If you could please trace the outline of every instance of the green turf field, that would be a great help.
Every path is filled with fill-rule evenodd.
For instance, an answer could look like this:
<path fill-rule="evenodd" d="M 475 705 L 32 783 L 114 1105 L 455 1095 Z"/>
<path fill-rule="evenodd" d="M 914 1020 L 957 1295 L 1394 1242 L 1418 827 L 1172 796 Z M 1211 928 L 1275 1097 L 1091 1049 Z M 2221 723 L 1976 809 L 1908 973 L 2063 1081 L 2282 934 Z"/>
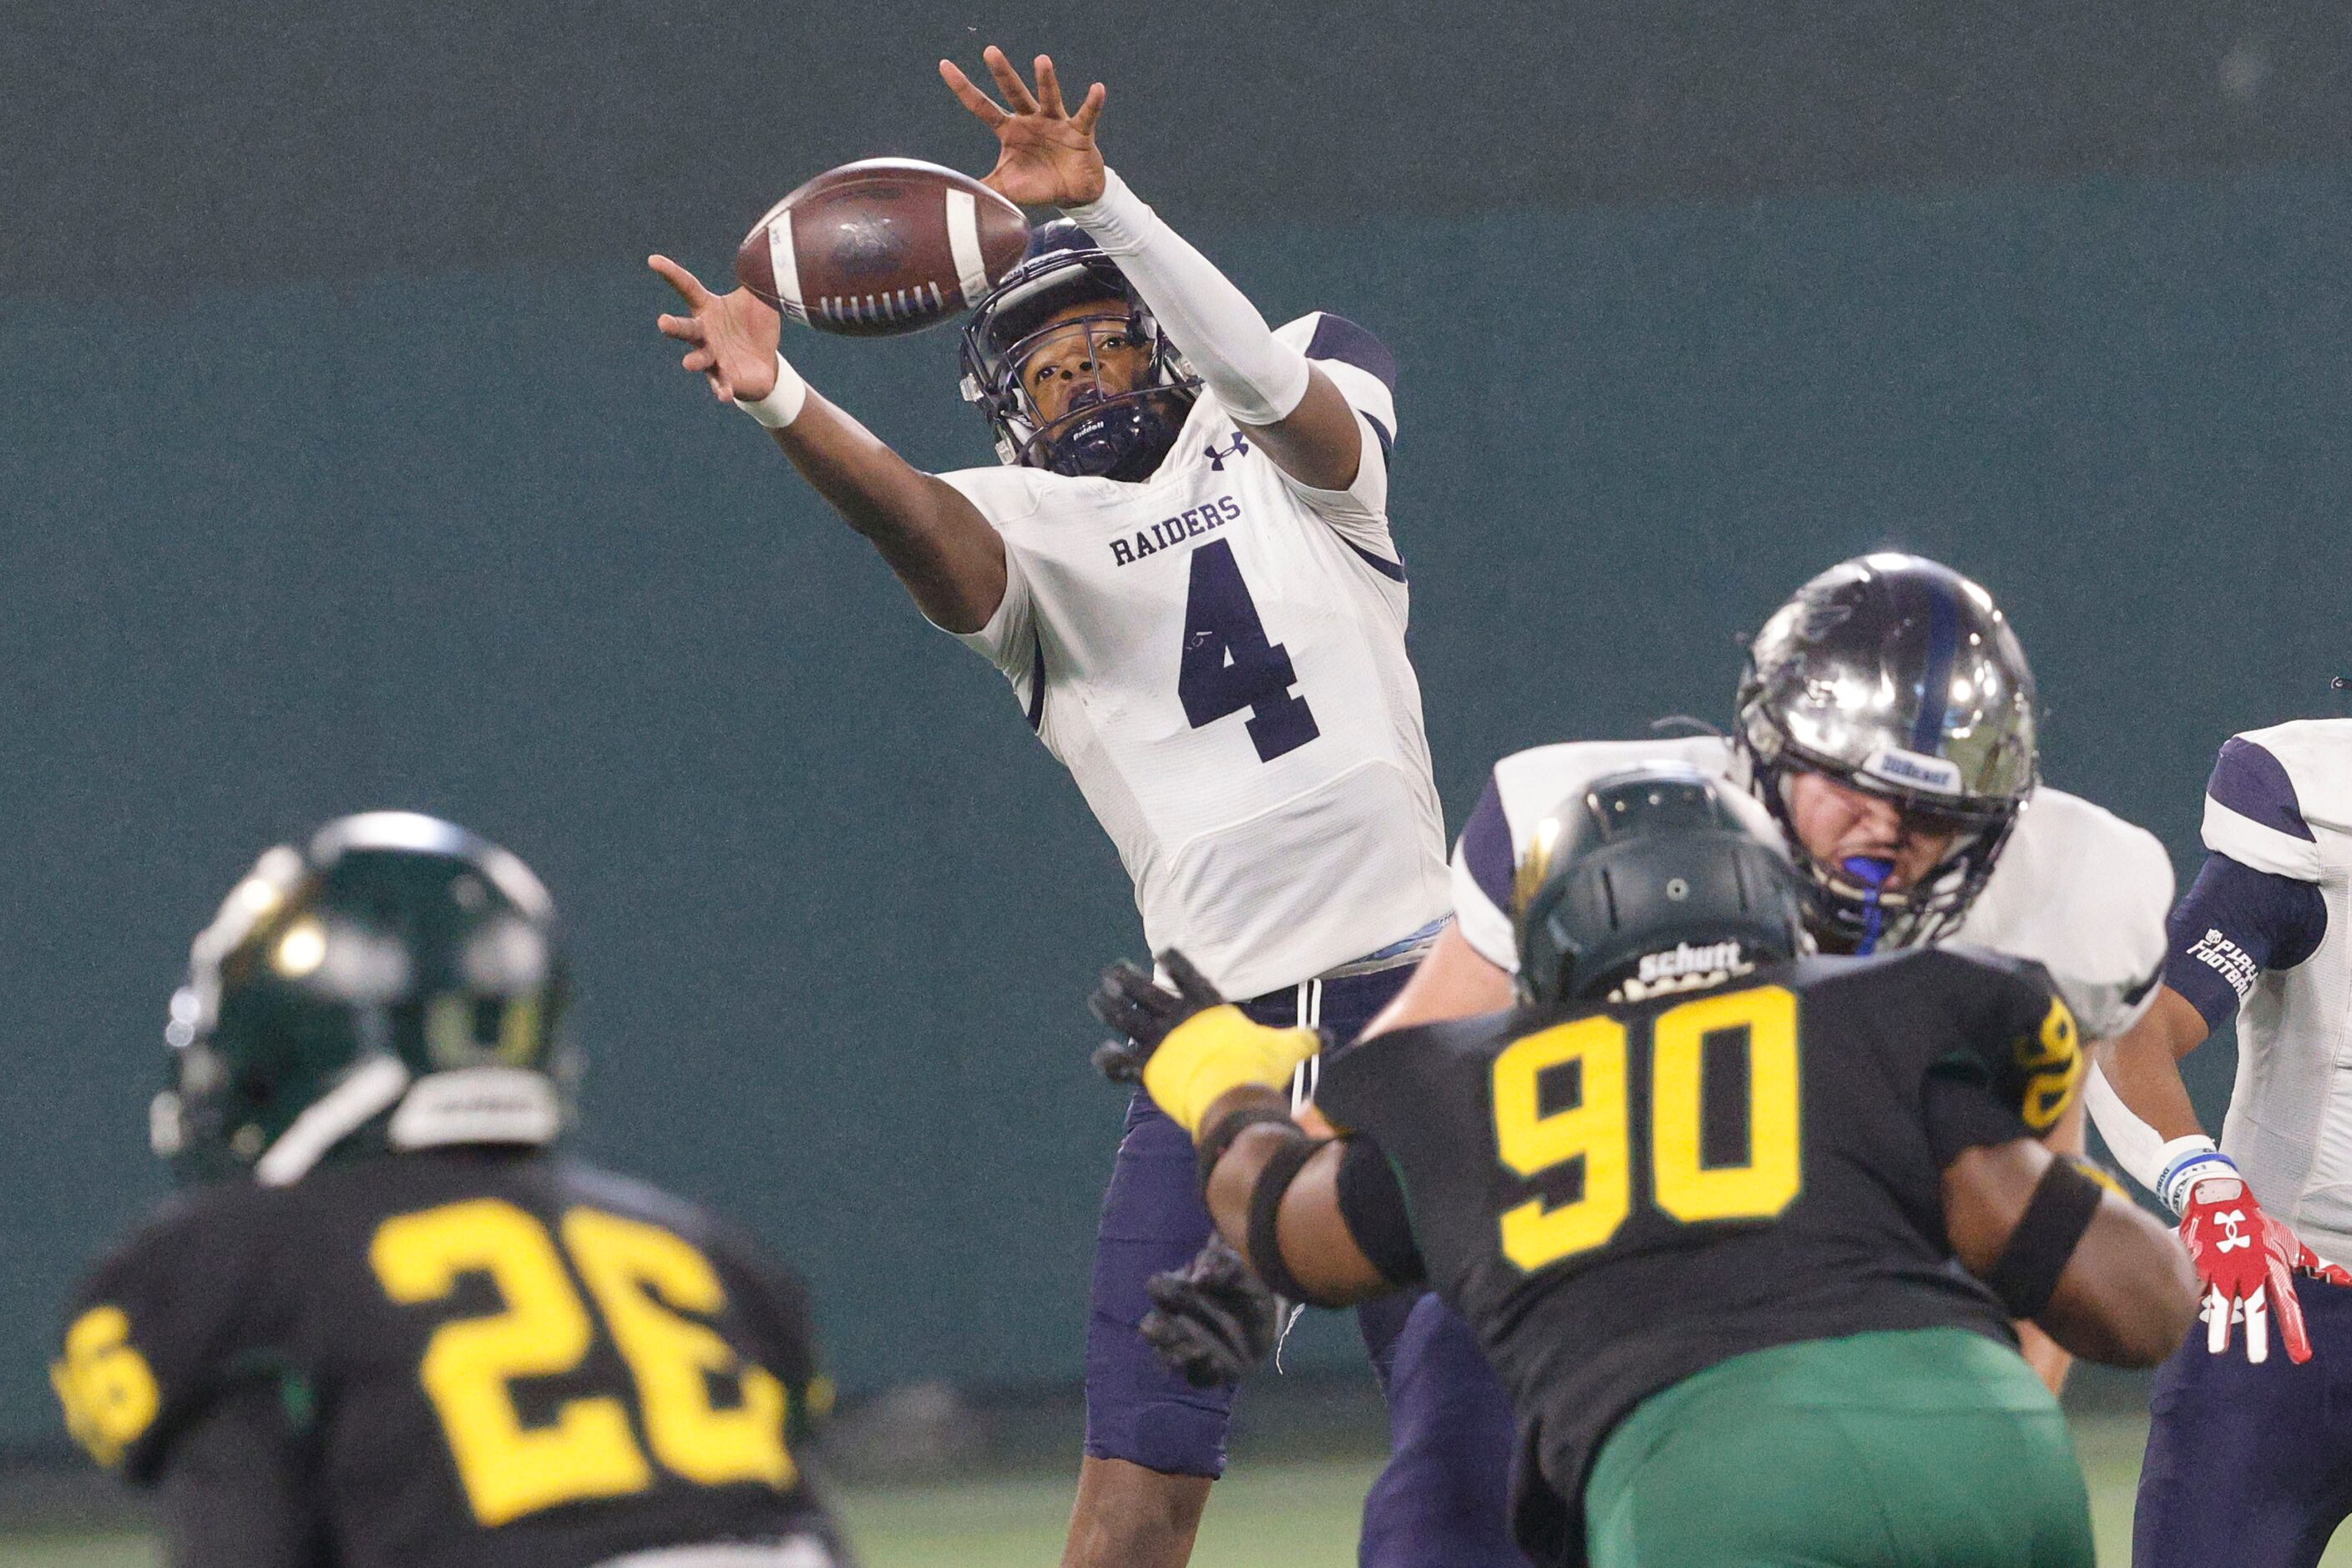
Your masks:
<path fill-rule="evenodd" d="M 866 1568 L 1038 1568 L 1056 1561 L 1070 1494 L 1066 1479 L 997 1479 L 929 1487 L 852 1491 L 840 1500 Z M 1351 1568 L 1356 1511 L 1374 1467 L 1370 1461 L 1248 1466 L 1217 1488 L 1194 1559 L 1200 1568 Z M 2127 1564 L 2132 1489 L 2138 1462 L 2140 1428 L 2132 1418 L 2099 1417 L 2077 1421 L 2077 1439 L 2090 1483 L 2103 1566 Z M 0 1537 L 0 1568 L 152 1568 L 155 1558 L 138 1538 Z M 2334 1568 L 2352 1568 L 2352 1536 L 2344 1536 L 2323 1560 Z"/>

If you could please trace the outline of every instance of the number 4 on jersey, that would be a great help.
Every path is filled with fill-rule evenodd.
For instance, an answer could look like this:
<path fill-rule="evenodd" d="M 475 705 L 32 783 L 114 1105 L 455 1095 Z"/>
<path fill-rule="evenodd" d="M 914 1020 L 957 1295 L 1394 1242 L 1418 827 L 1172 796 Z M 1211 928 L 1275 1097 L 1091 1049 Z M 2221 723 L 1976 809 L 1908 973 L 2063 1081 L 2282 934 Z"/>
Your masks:
<path fill-rule="evenodd" d="M 1263 763 L 1272 761 L 1316 739 L 1320 731 L 1305 698 L 1289 690 L 1298 679 L 1285 647 L 1270 643 L 1228 541 L 1217 541 L 1201 546 L 1192 553 L 1178 689 L 1189 723 L 1196 729 L 1245 709 L 1252 712 L 1245 728 Z"/>

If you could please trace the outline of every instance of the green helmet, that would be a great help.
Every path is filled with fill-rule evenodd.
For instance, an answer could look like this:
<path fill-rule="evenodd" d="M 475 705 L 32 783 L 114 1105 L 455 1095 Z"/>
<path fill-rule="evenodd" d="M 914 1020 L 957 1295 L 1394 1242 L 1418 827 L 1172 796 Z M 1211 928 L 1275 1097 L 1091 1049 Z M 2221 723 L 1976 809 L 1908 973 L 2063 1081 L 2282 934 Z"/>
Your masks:
<path fill-rule="evenodd" d="M 330 1153 L 467 1143 L 547 1143 L 567 1124 L 574 1060 L 563 1028 L 568 989 L 549 895 L 520 858 L 456 825 L 414 813 L 380 812 L 347 816 L 321 827 L 302 849 L 281 844 L 264 853 L 192 945 L 189 978 L 170 1003 L 168 1080 L 151 1114 L 152 1144 L 184 1181 L 246 1173 L 270 1185 L 294 1181 Z"/>
<path fill-rule="evenodd" d="M 1637 765 L 1594 780 L 1540 821 L 1519 867 L 1514 903 L 1521 996 L 1547 1012 L 1579 1003 L 1633 1000 L 1713 984 L 1808 950 L 1803 888 L 1770 817 L 1746 794 L 1685 763 L 1662 762 Z"/>

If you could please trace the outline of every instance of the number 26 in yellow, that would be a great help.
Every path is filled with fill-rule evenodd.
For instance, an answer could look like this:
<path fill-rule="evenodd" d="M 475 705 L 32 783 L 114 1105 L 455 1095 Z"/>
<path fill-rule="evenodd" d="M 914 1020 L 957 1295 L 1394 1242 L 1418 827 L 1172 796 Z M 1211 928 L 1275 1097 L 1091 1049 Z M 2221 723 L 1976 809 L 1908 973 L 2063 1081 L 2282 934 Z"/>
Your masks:
<path fill-rule="evenodd" d="M 429 1339 L 419 1377 L 439 1416 L 472 1512 L 488 1528 L 560 1503 L 645 1491 L 656 1476 L 633 1431 L 625 1402 L 610 1393 L 566 1399 L 542 1425 L 525 1425 L 509 1388 L 513 1380 L 574 1372 L 591 1352 L 596 1328 L 547 1228 L 530 1214 L 505 1201 L 485 1197 L 393 1217 L 378 1227 L 370 1262 L 389 1299 L 406 1305 L 446 1300 L 466 1273 L 486 1273 L 506 1306 L 500 1313 L 445 1322 Z M 580 1207 L 563 1215 L 561 1235 L 630 1372 L 652 1457 L 675 1474 L 707 1486 L 746 1480 L 789 1486 L 797 1472 L 783 1443 L 787 1395 L 780 1380 L 761 1366 L 740 1360 L 714 1330 L 683 1313 L 716 1313 L 726 1304 L 721 1284 L 709 1259 L 677 1235 L 645 1222 Z M 711 1404 L 710 1376 L 731 1376 L 740 1402 L 724 1410 Z"/>
<path fill-rule="evenodd" d="M 1657 1016 L 1651 1025 L 1650 1187 L 1657 1207 L 1685 1223 L 1773 1217 L 1796 1197 L 1801 1187 L 1800 1073 L 1796 997 L 1781 986 L 1763 986 L 1686 1002 Z M 1499 1216 L 1503 1251 L 1522 1270 L 1531 1271 L 1608 1243 L 1629 1215 L 1633 1200 L 1627 1079 L 1628 1035 L 1623 1024 L 1602 1014 L 1574 1020 L 1516 1040 L 1493 1063 L 1492 1086 L 1498 1154 L 1508 1169 L 1528 1179 L 1575 1159 L 1582 1162 L 1582 1194 L 1570 1202 L 1548 1205 L 1540 1197 L 1517 1205 Z M 1742 1163 L 1706 1165 L 1702 1148 L 1705 1047 L 1708 1037 L 1736 1032 L 1747 1037 L 1748 1156 Z M 1573 1063 L 1580 1089 L 1574 1106 L 1545 1113 L 1539 1089 L 1544 1074 Z"/>

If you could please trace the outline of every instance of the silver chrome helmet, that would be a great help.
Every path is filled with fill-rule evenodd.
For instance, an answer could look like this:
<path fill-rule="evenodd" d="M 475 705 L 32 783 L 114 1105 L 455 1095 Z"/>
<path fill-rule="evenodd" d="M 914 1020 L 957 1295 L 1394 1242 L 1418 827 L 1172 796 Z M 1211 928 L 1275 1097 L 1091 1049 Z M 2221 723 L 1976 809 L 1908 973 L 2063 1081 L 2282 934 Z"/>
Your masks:
<path fill-rule="evenodd" d="M 1735 740 L 1748 759 L 1754 793 L 1780 821 L 1814 888 L 1818 933 L 1827 945 L 1862 950 L 1929 942 L 1955 930 L 1990 876 L 1998 854 L 2038 782 L 2034 684 L 2023 650 L 2002 614 L 1983 587 L 1938 563 L 1904 553 L 1875 553 L 1843 563 L 1810 581 L 1769 619 L 1755 640 L 1736 700 Z M 1811 771 L 1896 805 L 1910 819 L 1958 835 L 1948 856 L 1907 889 L 1885 889 L 1889 862 L 1858 858 L 1832 866 L 1804 851 L 1788 810 L 1787 775 Z"/>

